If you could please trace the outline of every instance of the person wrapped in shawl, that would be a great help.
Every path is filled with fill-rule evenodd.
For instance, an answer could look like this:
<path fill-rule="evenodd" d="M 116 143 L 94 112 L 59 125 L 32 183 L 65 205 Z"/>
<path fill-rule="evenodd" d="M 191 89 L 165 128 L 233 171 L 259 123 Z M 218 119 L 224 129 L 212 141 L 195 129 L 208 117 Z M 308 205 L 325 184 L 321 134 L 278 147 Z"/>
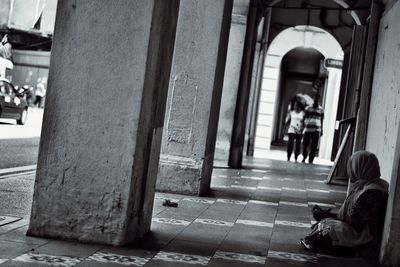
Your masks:
<path fill-rule="evenodd" d="M 348 162 L 347 168 L 347 172 L 351 182 L 349 193 L 337 214 L 325 211 L 317 206 L 313 207 L 313 215 L 318 223 L 313 225 L 311 233 L 301 240 L 301 244 L 309 250 L 334 254 L 358 255 L 373 258 L 378 258 L 384 222 L 388 195 L 388 183 L 380 178 L 380 169 L 377 157 L 372 153 L 365 151 L 358 151 L 351 156 Z"/>

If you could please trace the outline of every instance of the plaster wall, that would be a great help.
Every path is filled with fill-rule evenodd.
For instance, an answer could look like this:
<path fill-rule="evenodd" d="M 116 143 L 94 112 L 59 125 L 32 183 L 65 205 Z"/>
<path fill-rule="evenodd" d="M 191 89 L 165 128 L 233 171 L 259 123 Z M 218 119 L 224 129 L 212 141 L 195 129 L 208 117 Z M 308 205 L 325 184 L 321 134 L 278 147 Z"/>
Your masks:
<path fill-rule="evenodd" d="M 400 262 L 400 226 L 400 209 L 399 205 L 400 195 L 400 108 L 400 72 L 397 67 L 400 50 L 400 23 L 398 16 L 400 9 L 400 3 L 396 2 L 386 10 L 380 22 L 377 50 L 376 53 L 374 74 L 369 117 L 366 149 L 376 154 L 380 162 L 382 178 L 386 180 L 390 183 L 388 203 L 384 228 L 381 255 L 382 261 L 385 265 L 392 266 L 399 266 Z"/>
<path fill-rule="evenodd" d="M 10 8 L 11 4 L 11 0 L 0 0 L 0 27 L 5 27 L 8 25 L 9 15 Z"/>
<path fill-rule="evenodd" d="M 244 42 L 246 31 L 246 16 L 233 13 L 227 53 L 227 59 L 224 77 L 224 82 L 221 101 L 220 115 L 219 120 L 215 156 L 215 160 L 224 165 L 228 165 L 230 145 L 232 134 L 232 130 L 236 103 L 243 55 Z"/>
<path fill-rule="evenodd" d="M 395 152 L 400 148 L 396 146 L 397 130 L 400 123 L 400 72 L 397 67 L 400 50 L 400 22 L 397 15 L 400 11 L 400 5 L 398 2 L 382 19 L 380 23 L 378 43 L 375 62 L 375 66 L 372 91 L 371 96 L 371 103 L 368 126 L 367 144 L 366 148 L 377 155 L 381 166 L 382 178 L 389 180 L 392 174 L 393 168 L 393 163 Z"/>
<path fill-rule="evenodd" d="M 59 2 L 46 103 L 40 146 L 31 217 L 28 235 L 76 239 L 82 241 L 118 245 L 130 242 L 137 236 L 141 235 L 139 227 L 143 223 L 143 212 L 147 209 L 152 210 L 151 202 L 146 202 L 147 197 L 153 199 L 155 194 L 148 187 L 149 182 L 148 169 L 158 167 L 149 161 L 151 151 L 155 149 L 151 143 L 153 136 L 162 131 L 163 111 L 157 110 L 159 90 L 167 90 L 173 47 L 178 5 L 179 1 L 139 1 L 121 0 L 117 4 L 104 0 L 66 1 Z M 157 111 L 162 120 L 157 120 Z"/>

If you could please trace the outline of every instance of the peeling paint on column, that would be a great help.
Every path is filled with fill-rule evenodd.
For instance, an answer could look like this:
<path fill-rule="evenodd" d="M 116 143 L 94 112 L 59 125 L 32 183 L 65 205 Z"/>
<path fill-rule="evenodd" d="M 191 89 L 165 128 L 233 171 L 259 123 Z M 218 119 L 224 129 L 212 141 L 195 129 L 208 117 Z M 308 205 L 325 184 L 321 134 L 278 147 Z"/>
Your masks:
<path fill-rule="evenodd" d="M 188 117 L 187 114 L 193 114 L 195 113 L 198 91 L 198 85 L 194 79 L 192 79 L 188 73 L 184 71 L 175 76 L 172 87 L 172 96 L 171 103 L 168 116 L 169 116 L 167 130 L 168 141 L 186 144 L 190 142 L 192 132 L 193 128 L 193 121 L 194 115 Z"/>
<path fill-rule="evenodd" d="M 371 103 L 368 126 L 367 149 L 376 154 L 380 162 L 382 177 L 389 182 L 393 169 L 393 161 L 395 153 L 395 145 L 399 121 L 398 117 L 400 114 L 399 102 L 400 98 L 400 90 L 399 69 L 392 66 L 397 66 L 400 40 L 399 23 L 395 12 L 400 11 L 400 5 L 397 5 L 382 19 L 380 29 L 376 55 L 376 62 L 374 71 L 373 84 L 371 95 Z"/>
<path fill-rule="evenodd" d="M 400 72 L 398 66 L 400 43 L 400 23 L 398 16 L 400 9 L 400 3 L 396 2 L 390 10 L 387 5 L 387 9 L 380 22 L 379 36 L 376 54 L 376 62 L 374 72 L 367 137 L 367 150 L 376 154 L 379 160 L 382 178 L 386 180 L 390 183 L 390 189 L 381 250 L 381 263 L 386 266 L 399 266 L 399 254 L 400 250 L 399 241 L 400 234 L 399 221 L 400 216 L 399 201 L 399 181 L 400 137 Z"/>
<path fill-rule="evenodd" d="M 194 0 L 187 1 L 181 1 L 176 35 L 173 65 L 169 87 L 167 106 L 167 114 L 165 120 L 165 129 L 163 136 L 161 160 L 159 165 L 156 189 L 160 191 L 197 195 L 208 189 L 211 176 L 210 170 L 214 153 L 218 114 L 223 84 L 223 77 L 226 60 L 226 55 L 233 0 L 204 0 L 200 1 Z"/>

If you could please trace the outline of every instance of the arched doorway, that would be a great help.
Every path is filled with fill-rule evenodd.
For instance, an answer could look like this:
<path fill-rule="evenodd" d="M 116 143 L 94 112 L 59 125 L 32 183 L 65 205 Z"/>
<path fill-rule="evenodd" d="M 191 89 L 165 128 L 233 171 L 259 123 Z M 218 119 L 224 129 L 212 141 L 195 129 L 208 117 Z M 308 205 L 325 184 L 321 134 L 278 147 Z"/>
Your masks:
<path fill-rule="evenodd" d="M 254 157 L 266 157 L 271 148 L 271 143 L 279 138 L 278 129 L 282 116 L 279 105 L 280 97 L 279 91 L 283 86 L 281 69 L 284 56 L 293 50 L 318 51 L 325 59 L 329 58 L 339 60 L 343 60 L 343 51 L 337 40 L 329 33 L 319 28 L 311 26 L 296 26 L 284 30 L 273 40 L 268 50 L 264 67 L 263 81 L 262 83 L 255 140 Z M 323 98 L 322 105 L 325 111 L 324 128 L 324 134 L 320 141 L 319 157 L 329 162 L 331 156 L 333 139 L 335 130 L 337 107 L 340 89 L 341 69 L 337 69 L 328 67 L 327 76 L 323 93 Z"/>

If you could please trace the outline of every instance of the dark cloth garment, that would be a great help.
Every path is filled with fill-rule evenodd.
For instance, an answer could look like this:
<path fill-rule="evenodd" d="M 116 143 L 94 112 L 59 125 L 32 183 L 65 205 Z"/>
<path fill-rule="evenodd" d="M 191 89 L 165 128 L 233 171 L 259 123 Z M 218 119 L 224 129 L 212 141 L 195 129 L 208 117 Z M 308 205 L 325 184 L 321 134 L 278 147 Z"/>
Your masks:
<path fill-rule="evenodd" d="M 368 226 L 371 234 L 376 238 L 380 238 L 383 229 L 387 200 L 387 193 L 378 189 L 368 188 L 369 187 L 359 190 L 353 190 L 346 199 L 346 200 L 341 207 L 337 215 L 337 218 L 346 222 L 352 226 L 356 231 L 360 232 L 364 227 Z M 354 197 L 353 195 L 359 195 Z"/>
<path fill-rule="evenodd" d="M 347 172 L 351 182 L 349 193 L 346 198 L 338 213 L 338 219 L 348 222 L 353 227 L 357 230 L 362 229 L 367 223 L 369 226 L 371 231 L 375 231 L 375 236 L 380 235 L 383 225 L 386 208 L 388 189 L 388 183 L 380 178 L 380 169 L 378 160 L 374 154 L 366 151 L 358 151 L 351 156 L 347 165 Z"/>
<path fill-rule="evenodd" d="M 322 122 L 324 117 L 324 113 L 323 108 L 319 107 L 310 106 L 306 108 L 305 113 L 304 121 L 305 125 L 304 126 L 304 132 L 321 132 L 322 130 Z"/>
<path fill-rule="evenodd" d="M 311 233 L 302 239 L 302 243 L 306 248 L 315 252 L 335 255 L 340 256 L 354 256 L 356 255 L 363 256 L 366 258 L 375 258 L 379 255 L 376 255 L 376 251 L 379 251 L 379 246 L 377 250 L 374 244 L 370 242 L 365 244 L 358 245 L 353 247 L 334 245 L 334 242 L 329 234 L 319 229 L 319 223 L 313 226 Z"/>
<path fill-rule="evenodd" d="M 320 132 L 306 132 L 304 133 L 303 142 L 303 162 L 309 155 L 309 162 L 312 163 L 316 155 L 318 144 L 320 136 Z M 309 148 L 309 153 L 308 151 Z"/>
<path fill-rule="evenodd" d="M 312 209 L 313 218 L 318 222 L 326 218 L 332 218 L 336 219 L 337 217 L 337 215 L 332 212 L 331 213 L 331 209 L 324 209 L 318 206 L 319 205 L 314 205 Z"/>
<path fill-rule="evenodd" d="M 287 147 L 287 159 L 290 160 L 293 150 L 293 146 L 295 145 L 295 159 L 297 160 L 299 153 L 300 155 L 301 145 L 301 140 L 302 136 L 301 134 L 289 133 L 288 135 L 289 139 Z M 295 141 L 295 144 L 294 143 Z"/>
<path fill-rule="evenodd" d="M 303 239 L 302 244 L 308 248 L 316 251 L 325 252 L 336 254 L 341 254 L 345 251 L 358 254 L 365 257 L 372 258 L 378 258 L 385 216 L 388 194 L 388 183 L 380 178 L 380 170 L 378 161 L 375 155 L 369 152 L 364 151 L 360 151 L 353 154 L 348 162 L 347 169 L 351 182 L 349 193 L 341 207 L 337 215 L 318 207 L 314 207 L 312 210 L 314 218 L 319 222 L 313 226 L 313 231 Z"/>
<path fill-rule="evenodd" d="M 40 96 L 36 96 L 34 103 L 34 107 L 35 106 L 37 105 L 40 109 L 42 106 L 42 97 Z"/>

